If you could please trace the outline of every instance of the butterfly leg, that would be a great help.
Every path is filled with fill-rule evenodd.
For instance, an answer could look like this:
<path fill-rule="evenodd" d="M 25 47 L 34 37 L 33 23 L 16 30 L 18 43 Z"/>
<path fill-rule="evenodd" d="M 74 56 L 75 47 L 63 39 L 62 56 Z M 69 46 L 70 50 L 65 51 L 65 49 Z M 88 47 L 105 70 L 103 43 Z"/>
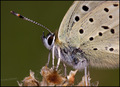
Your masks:
<path fill-rule="evenodd" d="M 58 48 L 58 60 L 57 64 L 56 69 L 57 70 L 60 64 L 60 60 L 61 56 L 60 52 L 60 48 Z"/>
<path fill-rule="evenodd" d="M 52 65 L 54 70 L 54 58 L 55 60 L 54 54 L 55 50 L 55 46 L 53 46 L 52 51 Z"/>
<path fill-rule="evenodd" d="M 89 87 L 91 85 L 90 82 L 91 78 L 90 77 L 90 72 L 88 70 L 88 81 Z"/>
<path fill-rule="evenodd" d="M 87 76 L 88 78 L 87 73 L 87 65 L 85 68 L 85 78 L 86 86 L 88 86 L 88 81 Z"/>
<path fill-rule="evenodd" d="M 64 74 L 66 78 L 67 76 L 67 69 L 65 63 L 63 63 L 64 69 Z"/>
<path fill-rule="evenodd" d="M 48 67 L 50 60 L 51 51 L 49 51 L 48 57 L 48 61 L 46 65 Z"/>

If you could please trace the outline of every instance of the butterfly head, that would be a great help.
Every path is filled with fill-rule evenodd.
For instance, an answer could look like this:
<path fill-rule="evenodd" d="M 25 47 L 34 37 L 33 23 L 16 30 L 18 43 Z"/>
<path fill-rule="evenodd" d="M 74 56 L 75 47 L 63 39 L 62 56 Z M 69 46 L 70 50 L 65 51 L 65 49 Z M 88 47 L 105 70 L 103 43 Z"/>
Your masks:
<path fill-rule="evenodd" d="M 53 47 L 55 40 L 55 34 L 54 33 L 50 33 L 45 37 L 44 33 L 43 31 L 42 40 L 44 45 L 47 49 L 51 50 L 52 46 Z"/>

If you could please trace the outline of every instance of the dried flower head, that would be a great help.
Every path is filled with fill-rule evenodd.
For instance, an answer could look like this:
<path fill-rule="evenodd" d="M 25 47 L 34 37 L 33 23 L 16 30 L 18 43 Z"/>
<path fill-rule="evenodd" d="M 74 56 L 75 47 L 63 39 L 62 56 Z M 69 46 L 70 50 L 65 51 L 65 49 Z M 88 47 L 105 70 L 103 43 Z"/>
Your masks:
<path fill-rule="evenodd" d="M 69 75 L 67 77 L 69 84 L 73 84 L 72 85 L 74 84 L 75 76 L 78 70 L 74 70 L 76 71 L 70 71 Z"/>
<path fill-rule="evenodd" d="M 39 86 L 39 81 L 36 80 L 34 76 L 34 71 L 33 73 L 30 69 L 30 76 L 23 78 L 25 79 L 21 81 L 23 82 L 21 83 L 18 82 L 18 85 L 21 86 Z"/>
<path fill-rule="evenodd" d="M 41 70 L 41 75 L 43 76 L 43 80 L 41 83 L 42 85 L 43 83 L 43 82 L 46 83 L 44 82 L 45 80 L 47 84 L 50 85 L 61 85 L 65 80 L 65 78 L 61 76 L 58 72 L 59 71 L 55 71 L 55 70 L 51 68 L 50 70 L 49 68 L 45 66 L 45 68 L 44 66 Z"/>
<path fill-rule="evenodd" d="M 95 84 L 91 83 L 93 84 L 90 83 L 91 77 L 90 79 L 90 74 L 88 73 L 87 77 L 85 76 L 82 77 L 82 81 L 79 82 L 78 85 L 74 85 L 75 77 L 76 74 L 78 70 L 73 71 L 71 70 L 68 76 L 66 77 L 68 78 L 66 78 L 59 73 L 61 72 L 54 70 L 56 69 L 50 68 L 46 67 L 48 66 L 43 66 L 45 67 L 42 67 L 40 74 L 42 75 L 42 81 L 40 81 L 36 80 L 34 76 L 34 71 L 33 73 L 30 69 L 30 76 L 23 78 L 25 79 L 21 81 L 23 82 L 21 83 L 18 82 L 18 85 L 21 86 L 98 86 L 98 82 Z"/>

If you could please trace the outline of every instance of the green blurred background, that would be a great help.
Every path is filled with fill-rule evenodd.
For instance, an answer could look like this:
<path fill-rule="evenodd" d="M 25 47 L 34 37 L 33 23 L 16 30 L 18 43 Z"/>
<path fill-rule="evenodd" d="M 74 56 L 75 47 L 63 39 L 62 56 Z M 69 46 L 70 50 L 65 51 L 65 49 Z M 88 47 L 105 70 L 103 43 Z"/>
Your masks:
<path fill-rule="evenodd" d="M 41 76 L 39 73 L 41 68 L 46 64 L 49 51 L 45 48 L 41 39 L 42 33 L 44 30 L 46 35 L 49 32 L 41 27 L 31 23 L 18 18 L 11 14 L 10 13 L 11 9 L 12 10 L 23 15 L 44 25 L 54 32 L 57 28 L 58 29 L 63 17 L 68 9 L 71 5 L 73 1 L 1 1 L 1 85 L 4 86 L 18 86 L 17 81 L 20 81 L 24 79 L 24 77 L 28 76 L 29 75 L 29 71 L 30 69 L 35 72 L 35 77 L 36 75 L 37 79 L 41 80 Z M 94 82 L 99 81 L 99 85 L 101 86 L 105 85 L 105 86 L 109 85 L 114 86 L 118 86 L 119 84 L 119 69 L 100 69 L 90 68 L 91 81 Z M 76 78 L 76 83 L 77 83 L 81 80 L 84 73 L 83 71 L 77 73 Z M 62 66 L 60 66 L 61 72 L 63 71 Z M 73 71 L 73 69 L 69 67 L 68 72 L 72 69 Z"/>

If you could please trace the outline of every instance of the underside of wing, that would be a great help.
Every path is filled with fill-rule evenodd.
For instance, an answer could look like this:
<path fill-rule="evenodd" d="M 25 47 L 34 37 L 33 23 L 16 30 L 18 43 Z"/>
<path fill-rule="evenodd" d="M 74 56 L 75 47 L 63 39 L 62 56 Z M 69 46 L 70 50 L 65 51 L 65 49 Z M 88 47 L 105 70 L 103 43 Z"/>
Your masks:
<path fill-rule="evenodd" d="M 92 65 L 94 67 L 99 67 L 103 68 L 104 67 L 111 68 L 118 67 L 119 65 L 119 25 L 114 27 L 108 31 L 104 32 L 102 36 L 100 37 L 101 36 L 97 36 L 95 37 L 93 42 L 89 42 L 85 43 L 85 45 L 80 46 L 80 47 L 85 54 L 86 58 L 88 58 L 89 62 L 90 60 L 90 65 Z M 112 30 L 113 29 L 115 30 Z M 115 34 L 117 35 L 114 35 Z"/>
<path fill-rule="evenodd" d="M 97 7 L 87 14 L 77 23 L 73 26 L 68 37 L 69 46 L 76 47 L 76 48 L 80 48 L 84 53 L 86 57 L 90 62 L 91 65 L 95 67 L 107 67 L 109 68 L 118 67 L 119 63 L 119 2 L 117 1 L 106 1 Z"/>
<path fill-rule="evenodd" d="M 74 2 L 67 12 L 62 21 L 59 28 L 58 34 L 58 38 L 61 42 L 66 43 L 67 39 L 67 37 L 68 37 L 71 30 L 73 26 L 83 18 L 86 14 L 90 12 L 102 3 L 105 1 L 74 1 Z"/>

